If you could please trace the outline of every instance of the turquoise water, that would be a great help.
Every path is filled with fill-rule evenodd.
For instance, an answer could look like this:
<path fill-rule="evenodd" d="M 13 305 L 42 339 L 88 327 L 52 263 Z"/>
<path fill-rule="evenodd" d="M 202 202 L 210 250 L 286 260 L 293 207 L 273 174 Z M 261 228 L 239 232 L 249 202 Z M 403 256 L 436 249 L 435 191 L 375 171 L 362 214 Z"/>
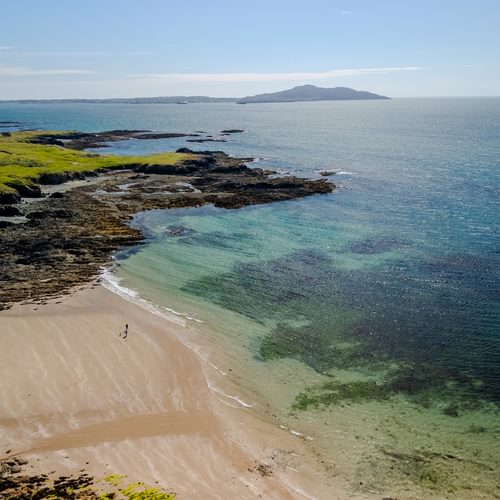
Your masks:
<path fill-rule="evenodd" d="M 117 272 L 125 284 L 151 300 L 202 319 L 208 336 L 223 354 L 220 362 L 232 366 L 234 378 L 254 400 L 289 426 L 306 430 L 313 438 L 317 452 L 338 464 L 338 449 L 345 449 L 342 460 L 352 478 L 368 469 L 368 455 L 375 453 L 380 458 L 369 466 L 374 478 L 382 470 L 390 484 L 402 484 L 410 478 L 413 486 L 449 489 L 452 476 L 455 487 L 473 473 L 490 495 L 499 483 L 488 469 L 457 471 L 465 463 L 483 463 L 498 473 L 500 382 L 500 219 L 498 213 L 500 190 L 500 98 L 470 99 L 402 99 L 390 101 L 309 103 L 239 106 L 234 104 L 133 106 L 113 105 L 1 105 L 0 120 L 22 120 L 27 127 L 90 130 L 141 128 L 176 132 L 202 130 L 215 134 L 225 128 L 243 128 L 247 132 L 230 137 L 227 143 L 189 145 L 194 149 L 222 149 L 232 154 L 257 157 L 258 165 L 317 179 L 319 170 L 336 170 L 332 180 L 340 187 L 334 194 L 230 211 L 209 207 L 140 213 L 134 221 L 149 237 L 146 245 L 120 255 Z M 438 457 L 425 466 L 430 470 L 406 472 L 386 461 L 388 448 L 407 454 L 424 449 Z M 115 143 L 106 152 L 138 154 L 186 146 L 183 139 Z M 352 437 L 347 428 L 362 421 L 355 446 L 367 453 L 349 453 Z M 460 465 L 437 460 L 448 453 L 461 457 Z M 169 235 L 170 226 L 182 226 L 186 233 L 178 238 Z M 338 429 L 345 429 L 340 446 Z M 337 431 L 324 429 L 335 423 Z"/>

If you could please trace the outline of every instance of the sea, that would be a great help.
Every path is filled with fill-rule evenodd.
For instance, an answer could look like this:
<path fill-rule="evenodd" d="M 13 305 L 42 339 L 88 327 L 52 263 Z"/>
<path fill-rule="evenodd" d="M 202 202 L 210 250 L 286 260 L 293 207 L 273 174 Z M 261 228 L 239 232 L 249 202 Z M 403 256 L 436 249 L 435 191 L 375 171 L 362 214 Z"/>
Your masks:
<path fill-rule="evenodd" d="M 103 278 L 111 288 L 132 300 L 138 300 L 185 327 L 186 341 L 220 374 L 210 382 L 229 402 L 261 415 L 307 442 L 327 476 L 341 476 L 360 492 L 371 494 L 391 490 L 419 498 L 499 498 L 500 492 L 500 98 L 409 98 L 388 100 L 258 104 L 240 105 L 234 103 L 130 105 L 116 104 L 0 104 L 0 121 L 19 121 L 22 128 L 93 131 L 131 129 L 192 133 L 198 130 L 219 139 L 222 129 L 241 129 L 245 132 L 223 136 L 227 142 L 188 143 L 185 138 L 113 142 L 100 154 L 147 154 L 189 146 L 192 150 L 222 150 L 234 156 L 254 158 L 248 165 L 317 180 L 327 170 L 337 190 L 296 200 L 228 210 L 212 206 L 138 213 L 132 223 L 146 234 L 146 243 L 118 252 Z"/>

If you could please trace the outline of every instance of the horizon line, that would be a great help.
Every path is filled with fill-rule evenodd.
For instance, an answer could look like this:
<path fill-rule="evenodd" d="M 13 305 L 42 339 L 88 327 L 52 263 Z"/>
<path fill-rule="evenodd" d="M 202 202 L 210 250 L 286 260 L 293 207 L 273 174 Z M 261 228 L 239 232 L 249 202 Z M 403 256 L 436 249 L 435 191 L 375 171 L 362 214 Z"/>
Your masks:
<path fill-rule="evenodd" d="M 215 97 L 207 95 L 198 94 L 196 95 L 168 95 L 146 96 L 110 97 L 82 97 L 60 98 L 29 97 L 0 99 L 0 103 L 18 102 L 49 101 L 67 102 L 68 101 L 100 101 L 123 100 L 148 99 L 198 98 L 221 99 L 232 101 L 237 101 L 247 97 L 221 96 Z M 408 99 L 422 99 L 447 98 L 451 99 L 456 98 L 500 98 L 500 95 L 434 95 L 430 96 L 414 95 L 390 97 L 383 100 Z M 296 102 L 317 102 L 340 101 L 379 100 L 379 99 L 320 99 L 316 100 L 290 101 L 252 103 L 248 104 L 284 104 Z M 193 102 L 191 104 L 211 104 L 213 103 Z M 175 102 L 155 103 L 158 104 L 176 104 Z M 118 102 L 116 104 L 124 104 Z"/>

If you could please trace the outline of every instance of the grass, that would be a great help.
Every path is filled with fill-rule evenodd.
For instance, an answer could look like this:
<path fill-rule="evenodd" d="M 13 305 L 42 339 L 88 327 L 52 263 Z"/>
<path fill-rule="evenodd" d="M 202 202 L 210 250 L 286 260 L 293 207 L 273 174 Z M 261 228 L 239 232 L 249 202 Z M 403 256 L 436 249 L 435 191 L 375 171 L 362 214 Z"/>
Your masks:
<path fill-rule="evenodd" d="M 126 168 L 135 165 L 174 165 L 191 157 L 191 155 L 183 153 L 168 152 L 144 156 L 123 156 L 90 154 L 82 151 L 76 151 L 55 145 L 34 144 L 30 142 L 39 135 L 54 134 L 64 134 L 68 132 L 50 132 L 25 131 L 21 132 L 14 132 L 9 135 L 0 135 L 0 193 L 20 194 L 24 188 L 35 188 L 43 175 L 53 174 L 86 173 L 122 167 Z"/>
<path fill-rule="evenodd" d="M 126 476 L 119 474 L 112 474 L 105 477 L 103 481 L 119 491 L 116 491 L 105 493 L 99 496 L 99 500 L 125 499 L 128 500 L 174 500 L 177 494 L 166 492 L 159 488 L 154 488 L 146 486 L 144 483 L 140 482 L 126 485 L 128 486 L 121 487 L 121 483 L 126 480 Z"/>

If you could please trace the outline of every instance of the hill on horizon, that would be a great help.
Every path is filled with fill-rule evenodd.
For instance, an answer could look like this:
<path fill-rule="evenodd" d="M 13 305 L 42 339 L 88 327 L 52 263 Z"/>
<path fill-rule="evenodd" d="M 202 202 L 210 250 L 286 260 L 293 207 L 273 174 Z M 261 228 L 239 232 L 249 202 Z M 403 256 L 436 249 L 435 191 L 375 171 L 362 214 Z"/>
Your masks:
<path fill-rule="evenodd" d="M 241 104 L 254 103 L 285 102 L 311 101 L 334 100 L 362 100 L 389 99 L 391 98 L 366 91 L 359 91 L 346 87 L 324 88 L 311 85 L 301 85 L 290 89 L 272 93 L 266 93 L 253 96 L 248 96 L 238 100 L 237 103 Z"/>
<path fill-rule="evenodd" d="M 346 87 L 324 88 L 311 85 L 301 85 L 290 89 L 272 93 L 266 93 L 239 98 L 231 97 L 187 96 L 171 96 L 116 98 L 90 98 L 56 99 L 28 99 L 0 100 L 0 104 L 9 103 L 41 104 L 54 103 L 66 103 L 89 104 L 95 103 L 106 104 L 181 104 L 235 102 L 239 104 L 256 103 L 287 102 L 334 100 L 361 100 L 389 99 L 391 98 L 366 91 L 359 91 Z"/>

